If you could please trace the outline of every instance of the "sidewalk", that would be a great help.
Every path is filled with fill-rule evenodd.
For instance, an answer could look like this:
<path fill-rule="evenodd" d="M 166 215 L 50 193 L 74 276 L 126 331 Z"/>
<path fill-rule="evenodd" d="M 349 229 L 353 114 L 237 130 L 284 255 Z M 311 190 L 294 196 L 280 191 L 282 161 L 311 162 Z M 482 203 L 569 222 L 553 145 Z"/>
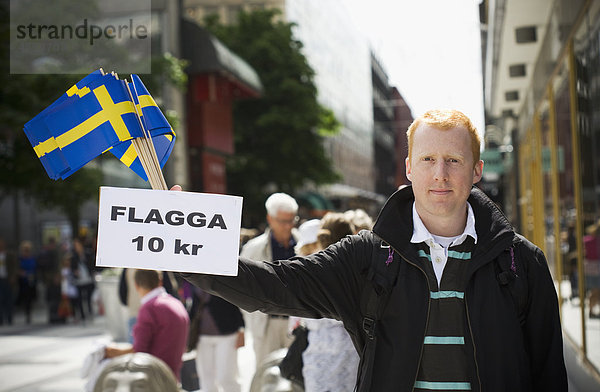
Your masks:
<path fill-rule="evenodd" d="M 86 381 L 79 376 L 84 359 L 94 346 L 94 342 L 100 339 L 110 339 L 105 316 L 99 316 L 85 324 L 51 325 L 47 323 L 47 316 L 44 307 L 36 307 L 31 324 L 26 326 L 23 313 L 17 313 L 13 326 L 0 326 L 0 392 L 83 392 Z M 567 339 L 565 345 L 565 357 L 569 374 L 569 390 L 575 392 L 584 392 L 596 390 L 589 378 L 580 368 L 580 364 L 572 345 Z M 242 391 L 248 392 L 254 371 L 254 357 L 251 336 L 247 336 L 246 346 L 239 350 L 239 367 L 242 384 Z M 598 346 L 592 346 L 594 351 L 598 351 Z"/>
<path fill-rule="evenodd" d="M 48 325 L 45 309 L 41 308 L 36 308 L 32 316 L 32 324 L 25 325 L 23 313 L 17 313 L 13 326 L 0 326 L 0 392 L 33 392 L 37 391 L 52 392 L 79 392 L 84 390 L 85 380 L 79 376 L 84 359 L 93 346 L 94 341 L 101 339 L 109 339 L 104 323 L 104 317 L 97 317 L 92 321 L 86 323 L 59 325 Z"/>
<path fill-rule="evenodd" d="M 96 341 L 100 339 L 111 339 L 105 316 L 96 316 L 94 320 L 83 323 L 62 325 L 48 324 L 45 307 L 37 306 L 32 315 L 32 324 L 26 325 L 23 312 L 17 312 L 13 326 L 0 326 L 0 392 L 82 392 L 87 381 L 79 376 L 85 358 L 93 348 Z M 242 384 L 242 391 L 248 391 L 254 371 L 254 356 L 250 337 L 246 341 L 246 346 L 239 350 L 239 367 Z"/>

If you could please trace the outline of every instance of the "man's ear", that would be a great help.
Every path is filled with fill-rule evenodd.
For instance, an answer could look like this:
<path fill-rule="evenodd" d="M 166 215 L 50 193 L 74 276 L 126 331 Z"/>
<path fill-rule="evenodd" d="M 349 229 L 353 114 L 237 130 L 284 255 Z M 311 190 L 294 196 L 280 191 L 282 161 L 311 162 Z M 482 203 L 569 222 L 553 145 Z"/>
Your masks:
<path fill-rule="evenodd" d="M 482 177 L 484 163 L 483 160 L 479 160 L 475 165 L 474 167 L 474 171 L 473 184 L 474 184 L 480 181 Z"/>
<path fill-rule="evenodd" d="M 406 175 L 407 179 L 411 180 L 411 170 L 410 159 L 408 156 L 405 160 L 405 165 Z"/>

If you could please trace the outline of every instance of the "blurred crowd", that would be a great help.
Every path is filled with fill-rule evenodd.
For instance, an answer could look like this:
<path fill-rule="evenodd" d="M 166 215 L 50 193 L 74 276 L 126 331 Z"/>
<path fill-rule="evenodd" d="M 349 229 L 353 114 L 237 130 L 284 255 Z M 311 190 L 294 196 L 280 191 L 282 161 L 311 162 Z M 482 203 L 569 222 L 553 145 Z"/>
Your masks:
<path fill-rule="evenodd" d="M 94 317 L 94 313 L 102 310 L 99 306 L 100 302 L 94 303 L 95 285 L 94 275 L 98 272 L 95 266 L 95 241 L 87 237 L 76 237 L 60 244 L 51 236 L 41 250 L 37 251 L 30 240 L 21 241 L 17 250 L 7 249 L 4 239 L 0 238 L 0 325 L 13 325 L 15 312 L 22 312 L 26 323 L 31 324 L 33 308 L 36 303 L 43 303 L 47 310 L 47 319 L 49 323 L 83 322 Z"/>
<path fill-rule="evenodd" d="M 131 383 L 116 376 L 132 368 L 168 372 L 159 384 L 147 375 L 147 390 L 169 390 L 170 385 L 176 385 L 177 389 L 232 392 L 241 391 L 237 352 L 245 343 L 247 333 L 251 333 L 257 372 L 251 390 L 263 389 L 266 383 L 279 381 L 265 378 L 263 373 L 270 370 L 264 366 L 271 353 L 288 348 L 294 339 L 293 329 L 301 327 L 307 330 L 309 346 L 302 354 L 302 376 L 294 381 L 294 389 L 340 391 L 351 390 L 354 386 L 358 363 L 358 356 L 342 324 L 334 320 L 313 320 L 246 312 L 218 297 L 212 296 L 170 272 L 147 271 L 123 268 L 119 273 L 118 296 L 121 306 L 127 309 L 128 342 L 109 342 L 95 358 L 98 368 L 90 374 L 89 391 L 100 390 L 106 383 Z M 77 237 L 60 245 L 53 237 L 37 252 L 30 241 L 22 241 L 17 252 L 8 250 L 0 238 L 1 323 L 13 324 L 15 311 L 23 312 L 26 323 L 31 323 L 34 303 L 43 303 L 47 312 L 47 323 L 84 323 L 114 304 L 104 304 L 96 285 L 96 275 L 103 271 L 95 267 L 95 240 L 84 237 Z M 263 230 L 242 228 L 240 238 L 240 253 L 242 257 L 265 261 L 287 259 L 296 255 L 305 255 L 322 250 L 346 236 L 372 227 L 372 219 L 362 209 L 343 212 L 329 212 L 320 218 L 299 220 L 297 202 L 285 193 L 274 193 L 265 202 L 267 227 Z"/>

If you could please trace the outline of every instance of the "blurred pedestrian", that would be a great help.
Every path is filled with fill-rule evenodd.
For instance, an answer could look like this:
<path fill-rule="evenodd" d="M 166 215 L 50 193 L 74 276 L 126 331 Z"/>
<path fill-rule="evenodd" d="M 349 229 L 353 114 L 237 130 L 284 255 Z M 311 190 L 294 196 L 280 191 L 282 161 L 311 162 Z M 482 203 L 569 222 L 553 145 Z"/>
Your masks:
<path fill-rule="evenodd" d="M 600 231 L 597 223 L 595 223 L 586 227 L 586 235 L 584 235 L 583 240 L 585 255 L 584 265 L 586 288 L 589 294 L 588 315 L 591 318 L 600 318 Z"/>
<path fill-rule="evenodd" d="M 19 299 L 18 301 L 23 307 L 25 314 L 26 323 L 30 325 L 32 310 L 33 303 L 37 296 L 37 261 L 33 252 L 33 244 L 29 241 L 22 241 L 19 248 Z"/>
<path fill-rule="evenodd" d="M 106 358 L 112 358 L 121 355 L 136 352 L 144 352 L 155 356 L 164 361 L 170 368 L 175 376 L 179 381 L 182 364 L 182 356 L 185 352 L 189 326 L 189 318 L 186 310 L 181 301 L 166 292 L 162 285 L 159 272 L 151 270 L 136 270 L 134 275 L 135 289 L 140 293 L 142 305 L 139 310 L 137 320 L 133 330 L 134 342 L 132 346 L 126 348 L 113 344 L 106 347 L 105 352 Z"/>
<path fill-rule="evenodd" d="M 296 231 L 295 226 L 299 219 L 298 214 L 298 205 L 294 198 L 284 193 L 275 193 L 267 198 L 265 205 L 267 213 L 266 217 L 268 225 L 267 230 L 259 236 L 248 241 L 241 251 L 241 256 L 247 258 L 258 261 L 268 261 L 292 258 L 295 254 L 294 248 L 296 244 Z M 268 315 L 258 312 L 254 312 L 247 315 L 246 324 L 252 336 L 257 369 L 268 354 L 275 350 L 288 347 L 292 340 L 288 332 L 288 316 L 276 315 Z"/>
<path fill-rule="evenodd" d="M 38 257 L 38 276 L 40 276 L 45 288 L 45 296 L 48 312 L 48 323 L 54 323 L 65 322 L 58 314 L 58 311 L 61 300 L 61 276 L 58 246 L 54 237 L 50 236 L 41 251 Z"/>
<path fill-rule="evenodd" d="M 311 254 L 320 250 L 318 242 L 318 234 L 321 227 L 321 219 L 312 219 L 302 223 L 298 229 L 298 239 L 297 243 L 295 247 L 295 253 L 298 255 L 307 255 Z"/>
<path fill-rule="evenodd" d="M 45 289 L 46 291 L 46 299 L 48 314 L 48 323 L 53 324 L 60 323 L 64 323 L 65 319 L 59 315 L 59 311 L 62 298 L 62 277 L 60 272 L 55 272 L 52 278 L 49 279 Z"/>
<path fill-rule="evenodd" d="M 238 349 L 244 345 L 244 321 L 240 309 L 219 297 L 213 296 L 199 289 L 195 289 L 200 303 L 192 321 L 192 331 L 197 332 L 196 359 L 196 366 L 202 392 L 241 392 L 241 385 L 239 381 L 238 362 Z"/>
<path fill-rule="evenodd" d="M 344 212 L 344 218 L 348 221 L 353 225 L 354 229 L 354 234 L 356 234 L 362 230 L 371 230 L 373 226 L 373 221 L 371 217 L 362 209 L 355 209 L 353 210 L 348 210 Z"/>
<path fill-rule="evenodd" d="M 141 297 L 139 293 L 135 288 L 135 275 L 136 269 L 127 268 L 123 268 L 121 272 L 119 283 L 119 298 L 121 303 L 127 307 L 128 317 L 128 342 L 132 344 L 134 343 L 133 328 L 136 323 L 139 310 L 141 306 Z M 162 271 L 161 273 L 161 284 L 167 293 L 179 299 L 178 292 L 178 285 L 172 273 L 172 272 Z"/>
<path fill-rule="evenodd" d="M 136 291 L 134 277 L 136 269 L 128 268 L 123 268 L 121 272 L 119 283 L 119 297 L 121 302 L 127 309 L 128 319 L 127 323 L 128 329 L 128 342 L 132 344 L 134 343 L 133 332 L 133 328 L 137 320 L 138 311 L 141 306 L 141 297 L 137 289 Z"/>
<path fill-rule="evenodd" d="M 47 240 L 37 258 L 38 264 L 38 275 L 45 286 L 50 286 L 55 282 L 57 273 L 60 273 L 60 257 L 58 248 L 55 237 L 50 236 Z"/>
<path fill-rule="evenodd" d="M 94 316 L 94 312 L 92 302 L 92 298 L 95 287 L 95 283 L 93 273 L 94 269 L 90 267 L 90 261 L 84 247 L 83 240 L 77 237 L 75 237 L 72 242 L 73 249 L 72 252 L 71 266 L 76 286 L 78 291 L 80 311 L 83 321 L 86 317 L 85 307 L 87 307 L 87 313 L 92 320 Z"/>
<path fill-rule="evenodd" d="M 356 382 L 359 361 L 359 357 L 342 322 L 334 319 L 324 318 L 320 319 L 303 319 L 308 331 L 308 345 L 302 356 L 303 364 L 302 372 L 305 392 L 341 392 L 352 391 Z M 300 229 L 300 235 L 299 244 L 304 244 L 297 254 L 306 255 L 324 249 L 348 235 L 352 235 L 355 229 L 345 214 L 330 212 L 323 216 L 315 233 L 313 225 L 304 230 L 301 224 Z M 307 221 L 304 225 L 312 223 Z M 310 245 L 315 245 L 311 250 Z"/>
<path fill-rule="evenodd" d="M 11 326 L 13 322 L 13 316 L 14 286 L 16 281 L 17 271 L 17 262 L 16 257 L 13 252 L 9 252 L 6 248 L 5 242 L 3 238 L 0 238 L 0 325 L 6 323 Z"/>
<path fill-rule="evenodd" d="M 566 233 L 566 239 L 563 251 L 563 258 L 569 278 L 571 289 L 570 301 L 576 298 L 579 298 L 579 290 L 578 285 L 579 277 L 577 263 L 577 243 L 575 225 L 573 224 L 569 224 Z"/>
<path fill-rule="evenodd" d="M 72 261 L 73 257 L 71 252 L 69 252 L 64 254 L 61 265 L 61 303 L 59 306 L 59 315 L 67 320 L 72 316 L 74 322 L 84 321 L 85 317 L 81 303 L 81 299 L 75 282 L 75 278 L 72 267 Z"/>

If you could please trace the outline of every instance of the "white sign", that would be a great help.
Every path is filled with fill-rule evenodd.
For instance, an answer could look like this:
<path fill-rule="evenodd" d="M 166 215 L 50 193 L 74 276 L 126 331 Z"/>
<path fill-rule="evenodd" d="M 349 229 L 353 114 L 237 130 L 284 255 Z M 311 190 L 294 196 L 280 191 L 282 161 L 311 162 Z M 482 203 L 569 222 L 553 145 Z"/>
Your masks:
<path fill-rule="evenodd" d="M 158 190 L 100 187 L 98 240 L 96 265 L 104 267 L 121 267 L 215 274 L 220 275 L 237 275 L 242 204 L 243 198 L 235 196 Z"/>

